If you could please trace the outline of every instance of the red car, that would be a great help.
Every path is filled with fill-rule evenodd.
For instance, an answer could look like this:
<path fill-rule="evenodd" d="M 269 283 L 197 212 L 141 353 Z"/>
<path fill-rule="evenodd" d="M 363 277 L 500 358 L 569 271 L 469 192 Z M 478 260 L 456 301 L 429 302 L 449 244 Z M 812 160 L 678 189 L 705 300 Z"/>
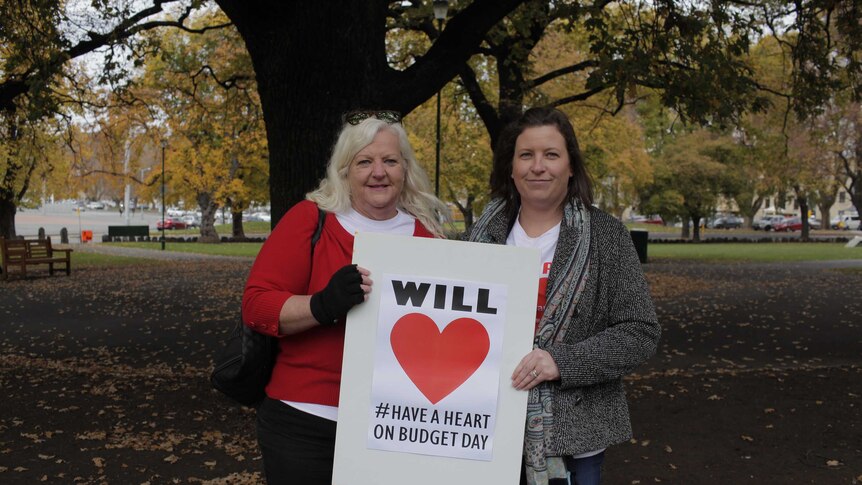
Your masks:
<path fill-rule="evenodd" d="M 187 229 L 187 224 L 178 218 L 171 217 L 169 218 L 165 218 L 164 223 L 164 230 L 182 229 Z M 162 230 L 162 220 L 158 220 L 156 226 L 157 230 Z"/>
<path fill-rule="evenodd" d="M 798 217 L 789 217 L 775 223 L 772 229 L 777 232 L 788 232 L 801 231 L 802 227 L 802 220 Z"/>

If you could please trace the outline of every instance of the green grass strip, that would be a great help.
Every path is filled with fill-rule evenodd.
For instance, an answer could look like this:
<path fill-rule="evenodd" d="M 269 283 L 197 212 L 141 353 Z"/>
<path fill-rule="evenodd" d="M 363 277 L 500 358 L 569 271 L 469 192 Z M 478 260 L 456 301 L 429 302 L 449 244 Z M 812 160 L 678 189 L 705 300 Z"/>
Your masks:
<path fill-rule="evenodd" d="M 833 260 L 851 260 L 862 259 L 862 247 L 846 248 L 844 243 L 684 243 L 664 243 L 650 242 L 647 249 L 648 259 L 680 259 L 710 261 L 769 262 L 816 261 Z"/>
<path fill-rule="evenodd" d="M 182 243 L 178 242 L 166 242 L 166 251 L 170 251 L 212 255 L 255 257 L 263 244 L 259 242 L 245 242 L 231 243 L 211 244 L 187 242 Z M 161 242 L 124 242 L 122 243 L 100 243 L 109 246 L 138 248 L 154 250 L 161 250 Z"/>

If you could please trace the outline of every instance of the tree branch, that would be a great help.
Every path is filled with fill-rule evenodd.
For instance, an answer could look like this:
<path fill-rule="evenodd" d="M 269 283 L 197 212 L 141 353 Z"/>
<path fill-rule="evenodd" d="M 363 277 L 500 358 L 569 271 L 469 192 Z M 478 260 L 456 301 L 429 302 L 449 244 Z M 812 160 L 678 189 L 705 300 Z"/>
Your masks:
<path fill-rule="evenodd" d="M 598 67 L 598 62 L 594 60 L 588 60 L 549 72 L 535 79 L 526 81 L 526 89 L 532 89 L 538 87 L 545 83 L 564 75 L 585 70 L 591 67 Z"/>

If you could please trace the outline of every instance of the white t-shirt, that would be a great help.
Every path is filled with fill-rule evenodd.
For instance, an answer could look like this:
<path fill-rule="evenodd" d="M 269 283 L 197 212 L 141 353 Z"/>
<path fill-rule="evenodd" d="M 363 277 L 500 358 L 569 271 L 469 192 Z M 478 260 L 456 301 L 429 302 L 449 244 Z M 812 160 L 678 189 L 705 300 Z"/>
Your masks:
<path fill-rule="evenodd" d="M 415 217 L 398 210 L 396 216 L 387 220 L 375 220 L 368 218 L 352 208 L 343 213 L 336 213 L 336 218 L 340 225 L 349 233 L 353 235 L 360 232 L 370 232 L 412 236 L 415 231 Z M 338 407 L 311 403 L 283 401 L 285 403 L 304 412 L 337 422 Z"/>
<path fill-rule="evenodd" d="M 346 213 L 337 213 L 336 217 L 341 226 L 349 233 L 353 235 L 360 232 L 369 232 L 412 236 L 415 231 L 415 218 L 399 209 L 393 218 L 386 220 L 376 220 L 368 218 L 351 208 Z"/>
<path fill-rule="evenodd" d="M 521 247 L 536 248 L 541 251 L 541 263 L 539 277 L 540 275 L 537 305 L 536 320 L 535 322 L 537 327 L 545 309 L 547 281 L 553 258 L 556 249 L 560 231 L 560 222 L 544 233 L 534 238 L 527 235 L 520 223 L 519 216 L 514 225 L 507 238 L 506 244 L 510 246 Z"/>

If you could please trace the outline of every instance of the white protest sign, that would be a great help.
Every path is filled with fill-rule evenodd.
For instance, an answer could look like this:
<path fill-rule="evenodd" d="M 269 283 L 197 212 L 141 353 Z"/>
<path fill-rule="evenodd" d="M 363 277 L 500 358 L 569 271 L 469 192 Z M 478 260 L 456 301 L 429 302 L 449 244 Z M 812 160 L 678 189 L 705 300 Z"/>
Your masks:
<path fill-rule="evenodd" d="M 492 459 L 493 437 L 496 417 L 507 290 L 504 284 L 489 284 L 404 275 L 386 274 L 376 286 L 382 290 L 377 330 L 368 447 L 376 449 L 485 460 Z"/>
<path fill-rule="evenodd" d="M 530 351 L 534 332 L 539 256 L 537 250 L 445 240 L 359 233 L 354 241 L 354 262 L 370 270 L 374 285 L 368 301 L 354 308 L 348 315 L 342 376 L 333 485 L 391 485 L 407 483 L 425 485 L 472 483 L 518 484 L 521 459 L 527 392 L 513 390 L 509 376 L 522 357 Z"/>

